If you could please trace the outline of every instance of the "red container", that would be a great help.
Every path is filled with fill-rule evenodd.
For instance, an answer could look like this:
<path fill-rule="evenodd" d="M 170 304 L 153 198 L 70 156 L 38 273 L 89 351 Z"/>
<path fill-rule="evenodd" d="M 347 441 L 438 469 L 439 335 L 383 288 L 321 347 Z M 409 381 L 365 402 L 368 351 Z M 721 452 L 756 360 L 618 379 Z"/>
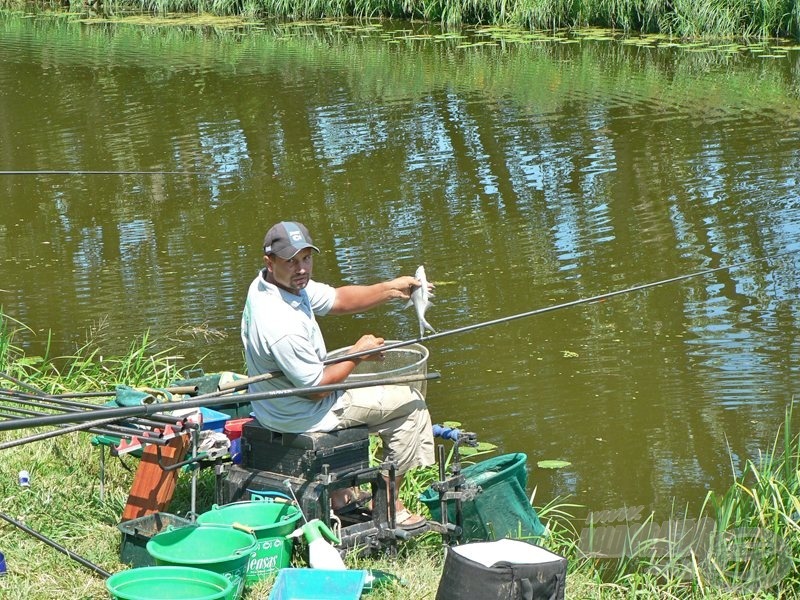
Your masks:
<path fill-rule="evenodd" d="M 243 418 L 241 419 L 227 420 L 224 426 L 224 434 L 232 441 L 241 438 L 243 426 L 254 419 L 252 418 Z"/>

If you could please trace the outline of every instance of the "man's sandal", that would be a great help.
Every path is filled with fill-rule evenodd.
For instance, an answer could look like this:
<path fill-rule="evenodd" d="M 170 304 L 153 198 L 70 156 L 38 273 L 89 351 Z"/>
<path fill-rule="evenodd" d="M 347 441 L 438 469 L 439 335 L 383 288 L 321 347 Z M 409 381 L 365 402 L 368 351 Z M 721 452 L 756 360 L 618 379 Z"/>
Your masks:
<path fill-rule="evenodd" d="M 427 521 L 425 518 L 420 515 L 411 513 L 408 509 L 404 508 L 396 514 L 396 521 L 397 527 L 408 531 L 420 528 L 426 525 Z"/>

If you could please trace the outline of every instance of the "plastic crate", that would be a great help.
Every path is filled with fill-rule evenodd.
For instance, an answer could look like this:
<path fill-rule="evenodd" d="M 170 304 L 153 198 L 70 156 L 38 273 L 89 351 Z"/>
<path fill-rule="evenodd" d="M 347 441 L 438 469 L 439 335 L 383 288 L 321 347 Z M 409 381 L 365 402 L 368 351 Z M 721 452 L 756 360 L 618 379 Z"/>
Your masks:
<path fill-rule="evenodd" d="M 122 540 L 120 550 L 120 562 L 128 564 L 134 567 L 155 566 L 155 560 L 146 550 L 147 543 L 151 538 L 165 530 L 169 527 L 178 528 L 190 525 L 192 521 L 167 513 L 159 512 L 123 522 L 117 526 L 122 534 Z"/>
<path fill-rule="evenodd" d="M 269 596 L 269 600 L 359 600 L 366 580 L 367 570 L 332 570 L 297 568 L 287 568 L 280 571 Z"/>

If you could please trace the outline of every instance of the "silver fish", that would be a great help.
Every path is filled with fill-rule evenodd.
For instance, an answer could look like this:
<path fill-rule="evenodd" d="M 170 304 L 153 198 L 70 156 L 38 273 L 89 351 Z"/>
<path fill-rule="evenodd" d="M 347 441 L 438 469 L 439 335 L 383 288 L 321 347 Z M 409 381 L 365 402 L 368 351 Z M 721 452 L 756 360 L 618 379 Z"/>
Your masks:
<path fill-rule="evenodd" d="M 411 297 L 405 308 L 414 305 L 418 317 L 420 329 L 420 337 L 423 337 L 426 329 L 434 333 L 436 333 L 432 326 L 425 320 L 425 313 L 432 304 L 429 299 L 433 296 L 430 292 L 424 266 L 420 265 L 415 273 L 415 278 L 421 282 L 421 286 L 417 288 L 412 292 Z"/>

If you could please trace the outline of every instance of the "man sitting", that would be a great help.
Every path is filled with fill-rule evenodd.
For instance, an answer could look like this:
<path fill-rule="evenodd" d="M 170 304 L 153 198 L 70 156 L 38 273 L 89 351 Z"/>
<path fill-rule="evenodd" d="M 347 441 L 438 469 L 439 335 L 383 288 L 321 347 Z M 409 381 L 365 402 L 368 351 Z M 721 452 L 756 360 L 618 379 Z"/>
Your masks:
<path fill-rule="evenodd" d="M 352 354 L 373 350 L 371 354 L 326 365 L 327 349 L 315 316 L 350 314 L 365 311 L 395 299 L 407 301 L 421 282 L 414 277 L 404 276 L 372 285 L 349 285 L 334 287 L 312 280 L 313 254 L 320 251 L 313 243 L 306 227 L 300 223 L 283 221 L 271 227 L 264 238 L 264 267 L 249 287 L 241 324 L 241 333 L 249 377 L 280 370 L 284 375 L 251 384 L 249 392 L 257 392 L 343 383 L 362 360 L 380 360 L 384 339 L 370 334 L 362 336 L 348 351 Z M 384 460 L 396 464 L 396 490 L 400 488 L 405 473 L 413 467 L 433 465 L 435 461 L 431 421 L 425 400 L 417 390 L 408 386 L 374 386 L 343 391 L 305 396 L 290 396 L 252 402 L 254 415 L 262 425 L 272 430 L 286 433 L 325 432 L 362 425 L 368 426 L 370 432 L 379 435 L 383 443 Z M 397 526 L 413 530 L 426 522 L 421 515 L 411 514 L 398 497 L 395 502 Z M 355 497 L 356 490 L 341 490 L 331 498 L 335 508 Z M 381 473 L 387 481 L 388 490 L 388 473 Z"/>

